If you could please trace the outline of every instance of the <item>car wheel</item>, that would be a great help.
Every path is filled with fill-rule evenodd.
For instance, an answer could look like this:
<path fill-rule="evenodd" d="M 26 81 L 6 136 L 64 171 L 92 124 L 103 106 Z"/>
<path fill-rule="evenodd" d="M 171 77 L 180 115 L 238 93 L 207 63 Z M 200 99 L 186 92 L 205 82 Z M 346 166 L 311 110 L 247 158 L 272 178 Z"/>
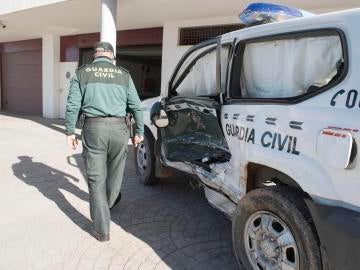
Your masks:
<path fill-rule="evenodd" d="M 155 141 L 153 137 L 149 132 L 145 131 L 144 137 L 144 141 L 137 146 L 136 148 L 135 161 L 136 165 L 137 173 L 139 177 L 139 181 L 145 185 L 149 185 L 155 183 L 156 179 L 155 174 L 155 164 L 156 158 L 154 152 L 154 147 Z"/>
<path fill-rule="evenodd" d="M 276 187 L 272 188 L 262 188 L 254 190 L 247 194 L 239 203 L 234 216 L 232 230 L 234 251 L 238 262 L 241 269 L 254 270 L 322 270 L 322 265 L 319 245 L 317 236 L 308 211 L 304 202 L 298 193 L 290 189 L 281 187 Z"/>

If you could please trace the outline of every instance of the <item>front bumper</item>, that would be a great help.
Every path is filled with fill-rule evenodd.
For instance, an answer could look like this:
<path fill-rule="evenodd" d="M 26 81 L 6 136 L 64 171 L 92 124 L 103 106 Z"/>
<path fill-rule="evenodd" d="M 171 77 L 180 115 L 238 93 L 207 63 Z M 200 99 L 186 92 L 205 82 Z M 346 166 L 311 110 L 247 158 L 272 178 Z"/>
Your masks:
<path fill-rule="evenodd" d="M 319 237 L 324 265 L 324 269 L 335 270 L 353 270 L 360 269 L 360 210 L 347 208 L 325 202 L 316 202 L 310 199 L 306 201 L 315 224 Z"/>

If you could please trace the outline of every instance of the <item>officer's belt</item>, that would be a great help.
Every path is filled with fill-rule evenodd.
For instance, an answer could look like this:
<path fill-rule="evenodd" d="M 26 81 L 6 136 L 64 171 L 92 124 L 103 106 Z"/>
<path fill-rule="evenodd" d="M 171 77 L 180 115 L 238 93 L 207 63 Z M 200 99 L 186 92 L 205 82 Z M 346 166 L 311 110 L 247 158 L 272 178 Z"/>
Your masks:
<path fill-rule="evenodd" d="M 87 122 L 122 122 L 122 123 L 126 121 L 125 117 L 115 117 L 107 116 L 105 117 L 86 117 L 85 120 Z"/>

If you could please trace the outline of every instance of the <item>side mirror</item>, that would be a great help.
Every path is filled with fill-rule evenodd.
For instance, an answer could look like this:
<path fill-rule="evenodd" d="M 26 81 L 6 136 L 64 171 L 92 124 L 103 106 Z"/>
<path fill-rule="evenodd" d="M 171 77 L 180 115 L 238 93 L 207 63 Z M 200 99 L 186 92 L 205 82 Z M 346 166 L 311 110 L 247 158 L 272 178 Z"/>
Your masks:
<path fill-rule="evenodd" d="M 153 124 L 158 128 L 164 128 L 168 126 L 169 125 L 169 121 L 165 110 L 161 108 L 161 103 L 159 102 L 155 102 L 151 109 L 150 116 L 150 118 Z"/>

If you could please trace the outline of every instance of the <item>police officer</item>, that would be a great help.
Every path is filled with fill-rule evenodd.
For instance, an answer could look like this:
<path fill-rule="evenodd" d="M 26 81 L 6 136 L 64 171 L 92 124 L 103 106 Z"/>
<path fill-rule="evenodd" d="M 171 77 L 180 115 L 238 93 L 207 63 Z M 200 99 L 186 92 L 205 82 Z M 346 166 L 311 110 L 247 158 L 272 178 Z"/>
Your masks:
<path fill-rule="evenodd" d="M 90 212 L 93 223 L 93 233 L 95 238 L 100 241 L 109 241 L 110 219 L 110 210 L 120 199 L 120 192 L 127 152 L 127 147 L 130 134 L 125 118 L 127 111 L 131 112 L 135 119 L 136 124 L 135 135 L 132 139 L 135 145 L 139 144 L 143 139 L 144 126 L 143 121 L 143 114 L 140 100 L 129 72 L 124 69 L 113 64 L 114 58 L 113 48 L 111 44 L 106 42 L 97 42 L 94 48 L 94 60 L 91 64 L 79 67 L 71 81 L 66 110 L 66 125 L 67 141 L 71 148 L 76 149 L 78 143 L 74 131 L 80 110 L 85 117 L 82 133 L 83 153 L 88 181 L 90 200 Z"/>

